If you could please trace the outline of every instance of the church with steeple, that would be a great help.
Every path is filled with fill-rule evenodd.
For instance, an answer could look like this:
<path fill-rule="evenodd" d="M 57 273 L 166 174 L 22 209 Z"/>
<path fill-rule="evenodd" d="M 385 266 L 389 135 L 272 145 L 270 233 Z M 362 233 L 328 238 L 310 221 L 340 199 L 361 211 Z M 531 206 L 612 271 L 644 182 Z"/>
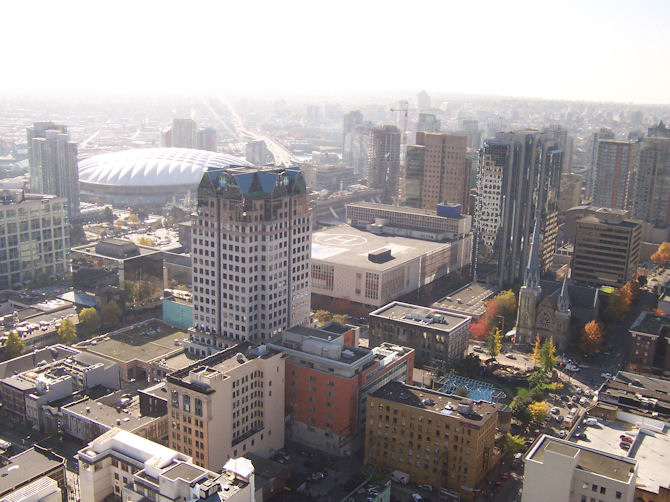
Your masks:
<path fill-rule="evenodd" d="M 588 321 L 598 318 L 599 298 L 597 289 L 583 286 L 576 286 L 570 283 L 567 274 L 562 282 L 541 280 L 540 241 L 539 218 L 536 218 L 535 226 L 527 265 L 524 272 L 524 283 L 519 292 L 515 342 L 533 345 L 537 334 L 543 341 L 551 336 L 558 351 L 566 350 L 571 334 L 579 331 Z"/>

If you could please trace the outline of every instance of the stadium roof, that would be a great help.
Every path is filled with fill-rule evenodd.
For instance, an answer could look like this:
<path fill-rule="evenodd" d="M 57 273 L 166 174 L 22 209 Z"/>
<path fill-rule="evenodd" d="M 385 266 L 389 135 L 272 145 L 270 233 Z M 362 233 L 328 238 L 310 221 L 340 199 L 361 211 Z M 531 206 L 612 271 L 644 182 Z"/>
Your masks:
<path fill-rule="evenodd" d="M 178 148 L 148 148 L 127 150 L 97 155 L 79 162 L 79 180 L 83 183 L 113 186 L 172 186 L 197 185 L 208 168 L 219 168 L 231 166 L 249 166 L 244 159 L 226 154 L 194 149 Z"/>

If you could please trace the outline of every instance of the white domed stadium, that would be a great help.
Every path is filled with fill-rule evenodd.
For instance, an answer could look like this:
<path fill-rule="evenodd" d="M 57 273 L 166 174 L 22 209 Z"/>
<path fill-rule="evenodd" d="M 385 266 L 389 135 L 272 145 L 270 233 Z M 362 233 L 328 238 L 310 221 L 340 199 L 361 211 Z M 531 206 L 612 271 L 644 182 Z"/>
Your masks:
<path fill-rule="evenodd" d="M 79 179 L 81 200 L 89 202 L 110 203 L 117 205 L 136 205 L 155 206 L 178 200 L 195 194 L 204 171 L 210 167 L 215 168 L 250 165 L 244 159 L 226 154 L 194 149 L 178 148 L 149 148 L 127 150 L 96 155 L 79 162 Z"/>

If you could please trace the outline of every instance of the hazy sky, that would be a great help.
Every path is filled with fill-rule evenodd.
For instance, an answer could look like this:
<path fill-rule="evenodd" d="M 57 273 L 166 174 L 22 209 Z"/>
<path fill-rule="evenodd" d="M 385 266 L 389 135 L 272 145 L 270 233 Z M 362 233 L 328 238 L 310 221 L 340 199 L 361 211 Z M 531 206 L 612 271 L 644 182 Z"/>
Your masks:
<path fill-rule="evenodd" d="M 264 91 L 326 93 L 338 91 L 413 90 L 553 98 L 648 103 L 670 103 L 670 1 L 565 0 L 501 1 L 452 0 L 430 1 L 298 1 L 286 0 L 152 1 L 144 0 L 122 1 L 35 1 L 9 0 L 3 3 L 0 30 L 1 54 L 0 91 L 74 91 L 157 92 L 213 90 L 247 92 L 258 96 Z"/>

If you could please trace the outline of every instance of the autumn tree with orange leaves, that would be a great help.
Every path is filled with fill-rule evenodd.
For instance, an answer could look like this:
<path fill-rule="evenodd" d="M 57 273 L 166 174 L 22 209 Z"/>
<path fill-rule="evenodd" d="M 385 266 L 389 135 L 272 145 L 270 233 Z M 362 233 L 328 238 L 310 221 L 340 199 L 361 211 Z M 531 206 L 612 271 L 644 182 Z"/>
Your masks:
<path fill-rule="evenodd" d="M 479 340 L 484 340 L 495 327 L 503 327 L 503 318 L 505 329 L 513 327 L 516 321 L 517 299 L 515 293 L 511 290 L 507 290 L 501 292 L 493 298 L 489 299 L 486 303 L 487 306 L 484 315 L 477 321 L 471 323 L 470 332 L 472 337 Z"/>
<path fill-rule="evenodd" d="M 588 323 L 585 326 L 582 330 L 580 341 L 580 348 L 585 354 L 592 355 L 599 352 L 605 340 L 605 327 L 604 323 L 593 320 Z"/>
<path fill-rule="evenodd" d="M 670 260 L 670 242 L 663 242 L 658 248 L 656 252 L 651 255 L 651 260 L 656 264 L 660 266 L 665 266 Z"/>
<path fill-rule="evenodd" d="M 637 300 L 640 294 L 641 288 L 640 284 L 636 281 L 631 280 L 618 289 L 610 296 L 607 307 L 605 310 L 605 318 L 610 322 L 616 322 L 623 316 L 629 312 L 632 304 Z"/>

